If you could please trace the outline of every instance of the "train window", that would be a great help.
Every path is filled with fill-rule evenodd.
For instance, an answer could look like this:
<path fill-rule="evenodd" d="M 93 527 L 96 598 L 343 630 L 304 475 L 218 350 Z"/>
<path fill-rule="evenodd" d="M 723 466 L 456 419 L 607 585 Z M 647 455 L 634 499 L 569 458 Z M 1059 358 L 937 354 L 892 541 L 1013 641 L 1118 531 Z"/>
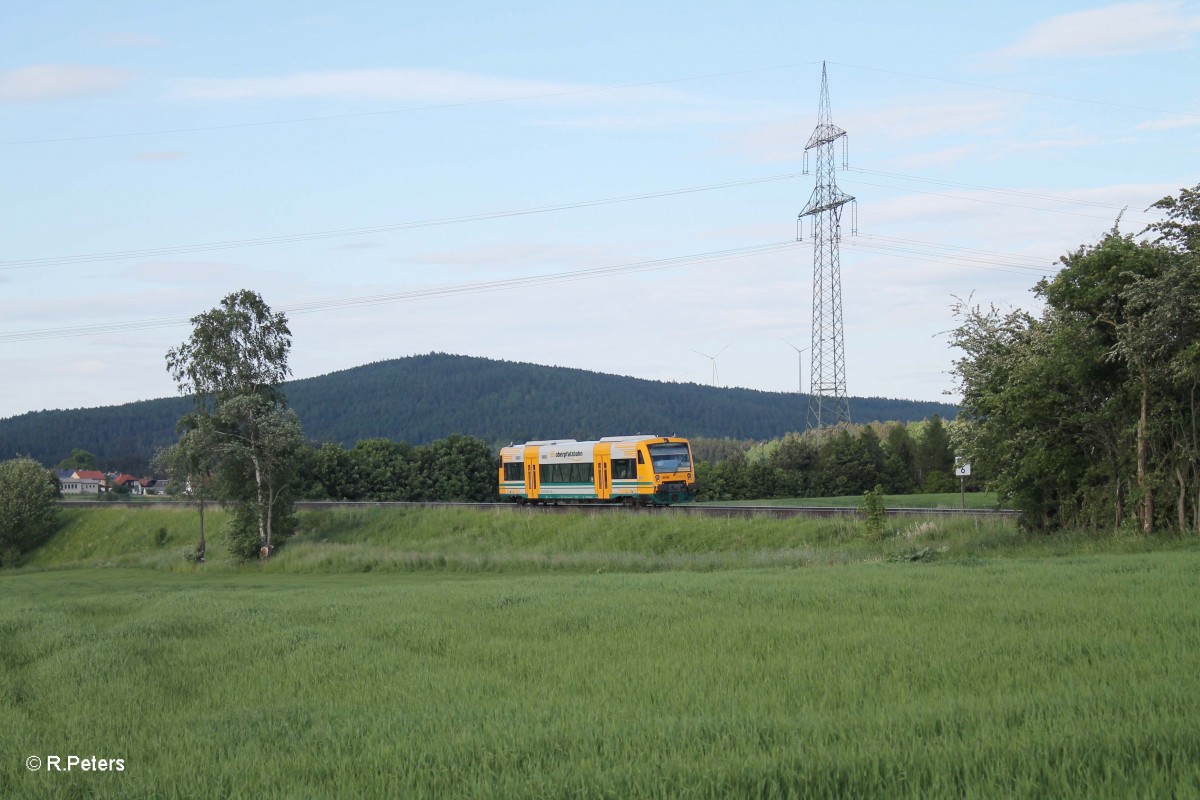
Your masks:
<path fill-rule="evenodd" d="M 660 473 L 685 471 L 692 470 L 688 445 L 684 443 L 665 443 L 648 445 L 655 472 Z"/>
<path fill-rule="evenodd" d="M 574 463 L 572 464 L 547 464 L 541 465 L 541 481 L 546 484 L 585 483 L 594 483 L 594 466 L 590 463 Z"/>
<path fill-rule="evenodd" d="M 642 451 L 639 450 L 637 453 L 637 464 L 643 464 L 645 463 Z"/>
<path fill-rule="evenodd" d="M 519 481 L 523 480 L 523 462 L 508 462 L 504 464 L 504 481 Z"/>
<path fill-rule="evenodd" d="M 617 480 L 626 479 L 632 479 L 636 478 L 636 463 L 634 459 L 615 459 L 612 461 L 613 479 Z"/>

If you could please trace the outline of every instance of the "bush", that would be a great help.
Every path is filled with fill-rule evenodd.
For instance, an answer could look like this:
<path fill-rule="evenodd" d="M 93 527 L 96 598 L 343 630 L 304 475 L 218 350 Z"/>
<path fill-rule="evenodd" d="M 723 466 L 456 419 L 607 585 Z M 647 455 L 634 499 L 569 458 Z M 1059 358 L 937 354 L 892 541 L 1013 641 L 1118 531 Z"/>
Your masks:
<path fill-rule="evenodd" d="M 54 475 L 31 458 L 17 458 L 0 463 L 0 566 L 14 566 L 21 556 L 41 544 L 54 528 L 58 511 L 55 501 L 60 495 L 58 483 Z"/>
<path fill-rule="evenodd" d="M 881 535 L 886 525 L 886 511 L 884 506 L 882 486 L 877 484 L 873 489 L 864 493 L 858 510 L 863 514 L 867 530 L 877 538 Z"/>
<path fill-rule="evenodd" d="M 923 488 L 923 492 L 932 494 L 945 493 L 958 491 L 959 487 L 954 477 L 947 472 L 938 470 L 930 472 L 927 476 Z"/>
<path fill-rule="evenodd" d="M 224 527 L 224 533 L 229 551 L 237 560 L 248 561 L 260 559 L 259 520 L 258 507 L 254 502 L 239 502 L 232 507 L 230 516 Z M 272 542 L 272 551 L 278 550 L 295 531 L 297 524 L 293 504 L 289 496 L 278 501 L 273 515 L 272 526 L 274 532 Z"/>

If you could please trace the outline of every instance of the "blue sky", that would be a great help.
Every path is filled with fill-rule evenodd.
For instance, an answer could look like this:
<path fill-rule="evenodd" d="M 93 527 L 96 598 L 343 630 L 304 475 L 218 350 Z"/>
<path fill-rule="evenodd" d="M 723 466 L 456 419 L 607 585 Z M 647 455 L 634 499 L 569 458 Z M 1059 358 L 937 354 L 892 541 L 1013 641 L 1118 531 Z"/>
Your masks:
<path fill-rule="evenodd" d="M 1126 206 L 1122 229 L 1135 233 L 1155 217 L 1142 213 L 1152 202 L 1200 179 L 1200 2 L 851 4 L 514 3 L 133 3 L 48 2 L 6 11 L 0 47 L 0 418 L 34 410 L 111 404 L 174 394 L 163 354 L 188 336 L 187 320 L 241 287 L 255 290 L 292 320 L 296 378 L 432 350 L 709 384 L 712 364 L 694 351 L 716 353 L 720 384 L 786 392 L 798 386 L 796 353 L 780 339 L 809 346 L 812 242 L 795 243 L 795 219 L 812 191 L 813 175 L 800 175 L 802 149 L 816 121 L 821 62 L 827 61 L 835 123 L 849 131 L 850 165 L 838 185 L 858 198 L 858 236 L 843 239 L 842 270 L 848 392 L 854 394 L 941 400 L 952 385 L 947 337 L 955 297 L 1034 308 L 1029 289 L 1064 253 L 1100 238 Z"/>

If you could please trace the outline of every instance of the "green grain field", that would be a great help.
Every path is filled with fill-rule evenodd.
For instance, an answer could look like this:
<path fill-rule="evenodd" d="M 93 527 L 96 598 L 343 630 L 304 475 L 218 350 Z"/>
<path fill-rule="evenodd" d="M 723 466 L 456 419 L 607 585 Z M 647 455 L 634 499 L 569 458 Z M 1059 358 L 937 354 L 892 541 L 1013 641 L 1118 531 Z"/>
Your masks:
<path fill-rule="evenodd" d="M 462 512 L 323 512 L 302 517 L 303 533 L 264 568 L 218 560 L 196 569 L 180 558 L 192 516 L 178 510 L 70 510 L 63 530 L 22 568 L 0 573 L 0 797 L 1193 797 L 1200 793 L 1200 552 L 1194 540 L 1144 542 L 1136 537 L 1027 539 L 1013 529 L 935 520 L 892 529 L 878 542 L 847 521 L 709 520 L 677 524 L 666 518 Z M 121 772 L 58 772 L 44 768 L 49 755 L 123 759 Z"/>

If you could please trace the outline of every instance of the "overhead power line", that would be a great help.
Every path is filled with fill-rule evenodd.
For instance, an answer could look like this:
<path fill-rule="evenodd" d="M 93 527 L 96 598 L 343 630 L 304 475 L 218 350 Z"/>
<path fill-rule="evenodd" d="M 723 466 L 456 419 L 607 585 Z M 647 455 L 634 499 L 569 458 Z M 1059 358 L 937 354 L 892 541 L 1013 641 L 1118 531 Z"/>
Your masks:
<path fill-rule="evenodd" d="M 851 237 L 843 242 L 849 249 L 875 252 L 892 257 L 919 261 L 923 263 L 937 263 L 960 267 L 968 267 L 1019 275 L 1040 277 L 1056 273 L 1059 267 L 1046 260 L 1041 260 L 1015 254 L 1005 254 L 946 245 L 860 233 L 857 237 Z"/>
<path fill-rule="evenodd" d="M 956 182 L 892 172 L 855 167 L 849 167 L 847 171 L 918 182 L 986 192 L 1021 197 L 1120 211 L 1126 209 L 1129 205 L 1121 205 L 1053 195 Z M 1135 213 L 1147 213 L 1142 210 Z"/>
<path fill-rule="evenodd" d="M 367 306 L 509 290 L 606 277 L 631 273 L 660 270 L 716 261 L 788 251 L 807 245 L 790 240 L 669 258 L 531 276 L 361 296 L 318 300 L 281 307 L 281 311 L 293 315 Z M 1045 275 L 1056 270 L 1052 263 L 1033 256 L 978 249 L 940 243 L 860 232 L 857 236 L 843 239 L 848 248 L 883 254 L 891 257 L 1028 276 L 1032 274 Z M 184 326 L 190 322 L 191 316 L 149 318 L 84 325 L 14 331 L 0 334 L 0 344 L 63 338 L 80 337 Z"/>
<path fill-rule="evenodd" d="M 544 206 L 502 210 L 395 223 L 265 237 L 259 237 L 137 249 L 0 261 L 0 271 L 17 270 L 133 259 L 150 258 L 365 235 L 530 215 L 690 194 L 804 178 L 804 173 L 783 173 L 728 182 L 603 198 L 579 200 Z M 1058 196 L 963 183 L 863 168 L 850 168 L 848 171 L 967 189 L 1006 196 L 1025 197 L 1120 211 L 1125 207 Z M 859 181 L 864 185 L 1000 205 L 1050 213 L 1064 213 L 1110 221 L 1107 217 L 931 192 Z M 1156 215 L 1131 209 L 1127 214 Z"/>
<path fill-rule="evenodd" d="M 398 223 L 267 237 L 261 237 L 173 246 L 40 258 L 0 261 L 0 270 L 11 270 L 70 265 L 106 261 L 148 258 L 335 238 L 365 235 L 404 230 L 514 217 L 695 193 L 802 178 L 803 173 L 786 173 L 736 181 L 629 195 L 577 201 L 545 206 L 505 210 Z"/>
<path fill-rule="evenodd" d="M 1017 265 L 1030 269 L 1042 269 L 1048 264 L 1057 262 L 1043 257 L 974 248 L 913 239 L 860 232 L 854 238 L 888 244 L 923 247 L 932 249 L 936 251 L 948 251 L 989 258 L 999 258 L 1010 264 Z"/>
<path fill-rule="evenodd" d="M 856 180 L 846 180 L 845 183 L 883 188 L 919 194 L 949 198 L 979 203 L 1031 210 L 1040 212 L 1074 216 L 1107 221 L 1111 223 L 1115 219 L 1111 217 L 1105 217 L 1060 209 L 1043 208 L 993 200 L 907 188 Z"/>
<path fill-rule="evenodd" d="M 279 308 L 286 314 L 304 314 L 346 308 L 424 300 L 445 297 L 507 290 L 607 277 L 624 274 L 661 270 L 702 263 L 767 254 L 794 249 L 802 245 L 790 240 L 682 256 L 538 275 L 420 289 L 398 292 L 312 301 Z M 159 317 L 98 324 L 37 329 L 0 333 L 0 344 L 28 341 L 107 334 L 181 326 L 189 322 L 191 317 Z"/>

